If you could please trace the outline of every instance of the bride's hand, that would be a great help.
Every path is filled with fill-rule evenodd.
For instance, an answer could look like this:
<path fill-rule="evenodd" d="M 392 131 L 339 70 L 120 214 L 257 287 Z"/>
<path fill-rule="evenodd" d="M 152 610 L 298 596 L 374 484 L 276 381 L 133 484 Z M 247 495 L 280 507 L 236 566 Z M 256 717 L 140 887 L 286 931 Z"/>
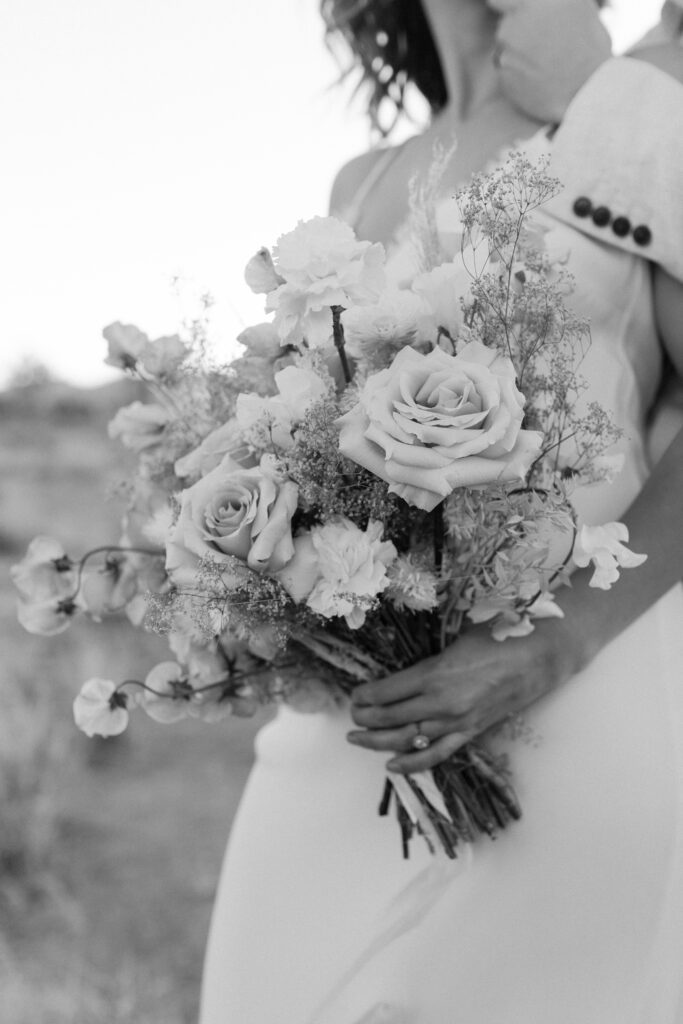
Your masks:
<path fill-rule="evenodd" d="M 598 67 L 611 56 L 611 40 L 600 19 L 596 0 L 487 0 L 489 6 L 501 15 L 497 31 L 496 62 L 502 87 L 509 99 L 528 116 L 543 122 L 560 123 L 569 104 L 579 90 Z"/>
<path fill-rule="evenodd" d="M 349 742 L 368 749 L 398 753 L 389 763 L 392 770 L 408 773 L 429 769 L 446 759 L 467 741 L 522 709 L 563 682 L 581 667 L 583 661 L 579 645 L 572 640 L 561 620 L 553 619 L 539 623 L 533 633 L 521 639 L 509 639 L 502 643 L 493 640 L 486 628 L 478 627 L 466 633 L 441 653 L 387 678 L 359 685 L 353 692 L 351 712 L 355 724 L 361 728 L 348 734 Z M 431 741 L 426 750 L 414 751 L 413 741 L 420 732 Z"/>

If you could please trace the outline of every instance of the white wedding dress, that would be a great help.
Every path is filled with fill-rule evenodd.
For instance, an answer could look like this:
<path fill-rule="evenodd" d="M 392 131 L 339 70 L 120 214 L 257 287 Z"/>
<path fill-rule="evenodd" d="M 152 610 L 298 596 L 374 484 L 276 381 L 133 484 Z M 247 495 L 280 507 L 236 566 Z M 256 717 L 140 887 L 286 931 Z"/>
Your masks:
<path fill-rule="evenodd" d="M 351 721 L 344 711 L 303 716 L 285 708 L 258 734 L 256 762 L 234 825 L 215 907 L 206 963 L 201 1024 L 682 1024 L 683 1014 L 683 591 L 677 585 L 573 680 L 537 704 L 525 717 L 537 741 L 509 740 L 507 746 L 524 817 L 492 842 L 483 839 L 454 862 L 431 857 L 418 838 L 413 841 L 410 860 L 402 860 L 396 821 L 377 816 L 387 757 L 353 747 L 344 740 Z M 618 519 L 646 479 L 645 417 L 658 385 L 661 362 L 653 321 L 650 273 L 647 263 L 548 219 L 548 246 L 567 250 L 577 286 L 569 304 L 591 319 L 592 343 L 584 368 L 592 393 L 625 429 L 625 466 L 612 485 L 591 485 L 576 495 L 581 516 L 594 523 Z M 543 147 L 541 135 L 529 147 Z"/>

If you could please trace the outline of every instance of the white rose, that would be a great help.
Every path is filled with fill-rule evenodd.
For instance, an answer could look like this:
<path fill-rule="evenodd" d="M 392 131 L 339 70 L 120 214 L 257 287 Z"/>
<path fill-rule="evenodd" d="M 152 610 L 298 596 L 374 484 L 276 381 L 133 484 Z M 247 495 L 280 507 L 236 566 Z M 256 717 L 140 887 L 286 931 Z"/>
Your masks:
<path fill-rule="evenodd" d="M 300 345 L 305 339 L 312 348 L 324 345 L 332 335 L 332 317 L 330 307 L 368 304 L 376 301 L 384 286 L 384 250 L 381 244 L 358 241 L 350 227 L 334 217 L 316 217 L 308 221 L 299 223 L 294 230 L 280 237 L 274 251 L 277 272 L 284 282 L 268 293 L 266 310 L 275 312 L 274 324 L 283 343 Z"/>
<path fill-rule="evenodd" d="M 244 561 L 251 569 L 274 572 L 282 568 L 294 554 L 291 532 L 291 518 L 297 506 L 298 488 L 291 480 L 281 481 L 273 474 L 260 467 L 245 470 L 228 458 L 224 462 L 182 493 L 180 514 L 167 544 L 167 571 L 173 576 L 195 568 L 199 560 L 207 556 L 218 562 L 229 562 L 233 556 Z"/>
<path fill-rule="evenodd" d="M 586 567 L 592 562 L 595 570 L 588 586 L 608 590 L 619 579 L 619 568 L 634 568 L 645 562 L 647 555 L 633 553 L 625 545 L 629 538 L 629 533 L 625 524 L 618 522 L 611 522 L 598 526 L 582 526 L 577 533 L 572 555 L 575 565 L 581 568 Z"/>
<path fill-rule="evenodd" d="M 112 681 L 99 678 L 92 678 L 84 683 L 73 703 L 74 719 L 77 726 L 90 737 L 97 735 L 105 737 L 121 734 L 127 726 L 129 719 L 126 695 L 117 691 L 116 684 Z"/>
<path fill-rule="evenodd" d="M 137 452 L 142 451 L 158 444 L 170 419 L 169 413 L 159 405 L 151 403 L 147 404 L 136 401 L 129 405 L 121 408 L 107 426 L 109 435 L 113 440 L 118 437 L 123 445 Z"/>
<path fill-rule="evenodd" d="M 430 511 L 457 487 L 487 485 L 523 479 L 541 448 L 541 434 L 521 429 L 524 399 L 516 387 L 514 367 L 508 358 L 478 343 L 470 343 L 455 357 L 437 348 L 424 356 L 411 348 L 402 348 L 389 368 L 369 377 L 361 393 L 359 403 L 337 421 L 341 428 L 339 446 L 342 453 L 390 484 L 390 490 L 417 507 Z"/>

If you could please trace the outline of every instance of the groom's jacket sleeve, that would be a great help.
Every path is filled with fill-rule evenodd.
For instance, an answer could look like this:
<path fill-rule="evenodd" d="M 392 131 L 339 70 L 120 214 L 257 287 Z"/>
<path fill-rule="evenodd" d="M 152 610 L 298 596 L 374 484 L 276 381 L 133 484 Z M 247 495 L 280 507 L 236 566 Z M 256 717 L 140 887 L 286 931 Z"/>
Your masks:
<path fill-rule="evenodd" d="M 559 178 L 564 188 L 549 207 L 555 216 L 596 239 L 640 255 L 660 265 L 678 279 L 683 280 L 683 85 L 670 75 L 639 59 L 621 57 L 610 59 L 595 72 L 574 99 L 553 138 L 550 173 Z"/>

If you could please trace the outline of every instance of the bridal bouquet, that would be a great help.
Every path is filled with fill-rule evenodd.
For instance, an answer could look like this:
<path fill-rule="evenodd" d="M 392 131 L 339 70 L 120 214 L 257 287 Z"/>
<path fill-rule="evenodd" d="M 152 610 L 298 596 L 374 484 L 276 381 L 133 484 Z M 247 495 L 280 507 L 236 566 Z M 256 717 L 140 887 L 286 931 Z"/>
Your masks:
<path fill-rule="evenodd" d="M 188 715 L 214 722 L 227 714 L 250 715 L 264 702 L 285 701 L 305 712 L 345 701 L 357 683 L 389 675 L 455 643 L 461 631 L 487 622 L 497 640 L 529 634 L 538 618 L 561 615 L 553 594 L 574 565 L 594 564 L 593 585 L 609 589 L 620 569 L 643 561 L 624 546 L 629 536 L 621 523 L 578 528 L 570 499 L 573 487 L 602 480 L 618 469 L 618 457 L 605 454 L 619 435 L 606 411 L 586 399 L 579 367 L 589 344 L 589 327 L 564 305 L 572 283 L 560 257 L 552 258 L 530 216 L 558 187 L 545 170 L 516 155 L 491 175 L 477 177 L 456 199 L 460 221 L 459 245 L 446 253 L 436 226 L 437 169 L 411 199 L 415 271 L 402 288 L 390 284 L 383 246 L 357 240 L 349 226 L 331 217 L 305 221 L 248 262 L 245 280 L 264 296 L 270 321 L 246 329 L 240 337 L 246 353 L 226 366 L 214 365 L 204 349 L 200 323 L 189 338 L 149 339 L 136 328 L 115 324 L 105 330 L 110 362 L 148 385 L 154 400 L 120 409 L 109 431 L 140 456 L 130 485 L 121 541 L 73 558 L 51 537 L 37 537 L 12 575 L 20 592 L 19 619 L 30 632 L 60 633 L 80 613 L 99 618 L 124 610 L 135 625 L 167 633 L 172 657 L 136 680 L 88 679 L 74 703 L 76 723 L 89 735 L 119 734 L 135 707 L 166 724 Z M 506 763 L 488 751 L 485 740 L 469 744 L 430 772 L 388 778 L 379 810 L 396 809 L 405 848 L 415 830 L 453 857 L 459 842 L 494 833 L 520 814 Z M 429 743 L 417 727 L 416 748 Z"/>

